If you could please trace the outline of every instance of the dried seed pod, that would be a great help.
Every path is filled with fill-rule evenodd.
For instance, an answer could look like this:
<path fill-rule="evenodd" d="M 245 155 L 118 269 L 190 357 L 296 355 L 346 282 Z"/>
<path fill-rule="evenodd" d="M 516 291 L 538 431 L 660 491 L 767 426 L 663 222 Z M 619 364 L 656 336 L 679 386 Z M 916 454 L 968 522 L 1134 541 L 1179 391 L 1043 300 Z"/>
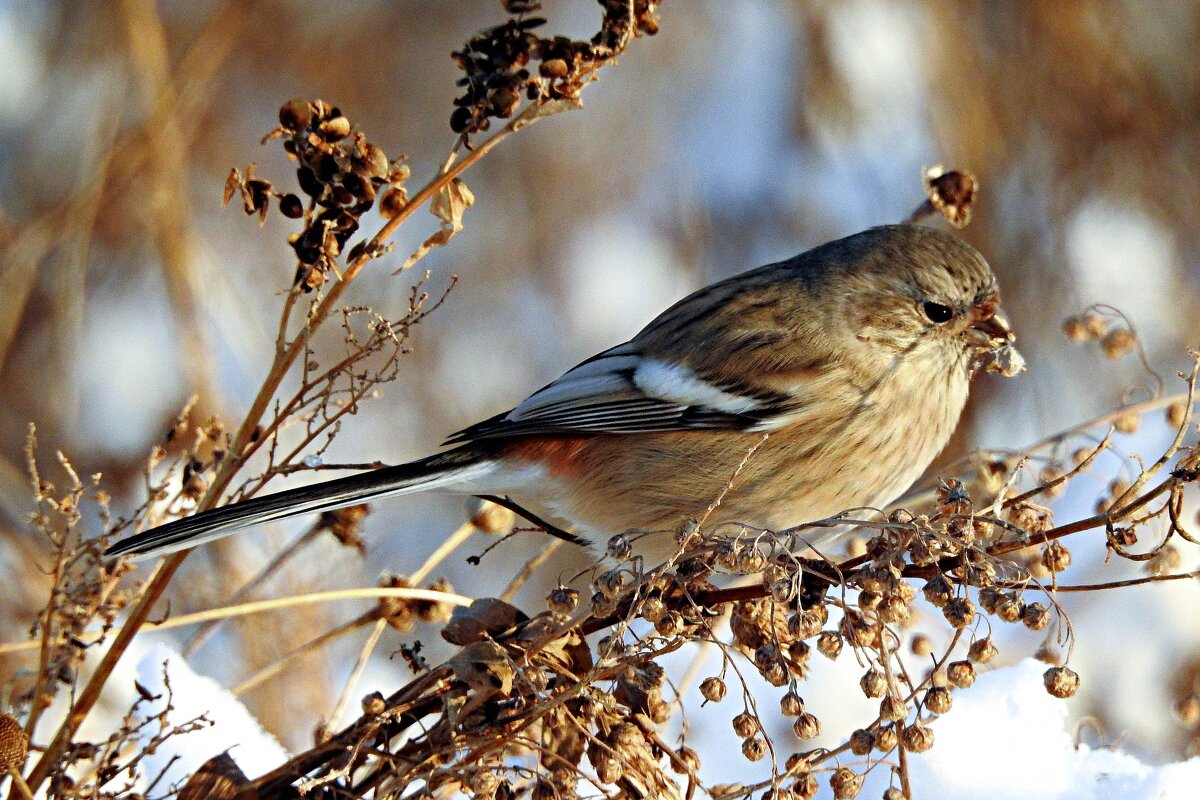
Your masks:
<path fill-rule="evenodd" d="M 717 543 L 713 551 L 713 557 L 715 564 L 723 569 L 732 571 L 736 569 L 740 545 L 737 543 L 728 539 L 723 539 Z"/>
<path fill-rule="evenodd" d="M 1098 339 L 1105 335 L 1108 328 L 1108 323 L 1101 315 L 1089 312 L 1082 316 L 1082 320 L 1090 338 Z"/>
<path fill-rule="evenodd" d="M 875 749 L 880 752 L 885 753 L 889 752 L 897 746 L 898 738 L 897 730 L 895 725 L 883 725 L 875 731 Z"/>
<path fill-rule="evenodd" d="M 1049 668 L 1044 674 L 1043 679 L 1046 690 L 1055 697 L 1062 699 L 1069 698 L 1075 694 L 1079 685 L 1079 675 L 1064 665 Z"/>
<path fill-rule="evenodd" d="M 713 676 L 704 679 L 700 685 L 700 690 L 702 695 L 707 701 L 716 702 L 720 702 L 726 696 L 727 690 L 726 684 L 721 678 Z"/>
<path fill-rule="evenodd" d="M 831 631 L 827 631 L 820 634 L 817 641 L 817 650 L 824 656 L 834 661 L 841 653 L 843 646 L 843 642 L 842 637 L 835 632 Z"/>
<path fill-rule="evenodd" d="M 810 800 L 818 795 L 819 789 L 819 783 L 816 775 L 809 772 L 807 772 L 796 776 L 791 786 L 791 790 L 798 800 Z"/>
<path fill-rule="evenodd" d="M 1166 412 L 1167 423 L 1172 427 L 1178 428 L 1184 424 L 1188 415 L 1188 407 L 1186 401 L 1180 400 L 1169 405 Z"/>
<path fill-rule="evenodd" d="M 780 703 L 782 715 L 789 717 L 798 717 L 806 711 L 803 699 L 793 690 L 789 690 L 781 699 Z"/>
<path fill-rule="evenodd" d="M 283 196 L 280 201 L 280 210 L 284 216 L 292 219 L 296 219 L 302 217 L 304 213 L 304 207 L 303 203 L 297 195 L 289 193 Z"/>
<path fill-rule="evenodd" d="M 949 689 L 942 687 L 933 687 L 926 692 L 924 700 L 924 707 L 930 712 L 936 714 L 943 714 L 950 710 L 952 703 L 952 695 Z"/>
<path fill-rule="evenodd" d="M 1107 333 L 1101 340 L 1101 347 L 1105 355 L 1111 359 L 1118 359 L 1133 351 L 1137 344 L 1137 336 L 1133 331 L 1126 328 L 1115 328 Z"/>
<path fill-rule="evenodd" d="M 1131 434 L 1138 430 L 1140 423 L 1140 415 L 1135 412 L 1130 411 L 1122 414 L 1113 421 L 1113 425 L 1116 430 L 1122 433 Z"/>
<path fill-rule="evenodd" d="M 745 739 L 742 744 L 742 753 L 747 760 L 754 762 L 762 759 L 767 753 L 767 746 L 763 739 L 756 737 Z"/>
<path fill-rule="evenodd" d="M 869 698 L 879 698 L 883 697 L 887 690 L 887 679 L 881 672 L 873 668 L 869 668 L 860 679 L 860 687 L 865 696 Z"/>
<path fill-rule="evenodd" d="M 280 107 L 279 114 L 279 120 L 282 127 L 289 132 L 298 133 L 306 130 L 310 127 L 313 117 L 313 108 L 307 100 L 299 99 L 291 99 Z"/>
<path fill-rule="evenodd" d="M 596 589 L 606 597 L 612 599 L 618 596 L 628 583 L 628 576 L 621 568 L 615 568 L 600 574 L 596 580 L 595 585 Z"/>
<path fill-rule="evenodd" d="M 755 547 L 745 547 L 738 552 L 737 569 L 743 573 L 750 574 L 761 572 L 765 566 L 765 556 Z"/>
<path fill-rule="evenodd" d="M 938 574 L 929 580 L 924 586 L 922 590 L 925 599 L 934 606 L 943 607 L 952 599 L 953 590 L 950 584 L 943 574 Z"/>
<path fill-rule="evenodd" d="M 970 510 L 972 503 L 970 495 L 965 484 L 957 478 L 948 478 L 940 481 L 935 493 L 935 497 L 940 511 L 944 514 L 959 514 L 966 513 Z"/>
<path fill-rule="evenodd" d="M 830 778 L 830 787 L 836 800 L 849 800 L 856 797 L 861 791 L 863 778 L 846 767 L 837 768 Z"/>
<path fill-rule="evenodd" d="M 790 576 L 778 578 L 770 582 L 767 587 L 772 599 L 780 603 L 790 603 L 798 594 L 796 580 Z"/>
<path fill-rule="evenodd" d="M 796 665 L 801 667 L 807 663 L 811 655 L 811 646 L 806 642 L 802 640 L 797 640 L 790 643 L 787 651 L 788 659 Z"/>
<path fill-rule="evenodd" d="M 0 712 L 0 776 L 6 775 L 10 770 L 19 770 L 23 765 L 28 754 L 29 739 L 19 721 L 9 714 Z"/>
<path fill-rule="evenodd" d="M 929 727 L 917 723 L 905 727 L 901 735 L 902 740 L 906 748 L 910 751 L 918 753 L 927 751 L 932 748 L 934 740 L 933 732 Z"/>
<path fill-rule="evenodd" d="M 812 609 L 805 609 L 793 615 L 788 622 L 788 631 L 790 635 L 798 639 L 807 639 L 819 635 L 828 617 L 827 611 L 823 605 Z"/>
<path fill-rule="evenodd" d="M 1044 629 L 1047 625 L 1050 619 L 1050 614 L 1048 609 L 1044 604 L 1035 602 L 1026 605 L 1022 610 L 1021 621 L 1029 630 L 1039 631 Z"/>
<path fill-rule="evenodd" d="M 680 633 L 684 627 L 684 623 L 681 615 L 677 612 L 673 611 L 668 611 L 654 623 L 656 632 L 661 636 L 666 637 L 671 637 Z"/>
<path fill-rule="evenodd" d="M 579 591 L 559 585 L 547 595 L 547 605 L 550 611 L 556 614 L 569 614 L 573 612 L 578 605 L 579 597 Z"/>
<path fill-rule="evenodd" d="M 908 710 L 907 705 L 902 698 L 892 695 L 885 696 L 880 704 L 880 718 L 885 721 L 894 722 L 901 721 L 907 716 Z"/>
<path fill-rule="evenodd" d="M 991 662 L 996 656 L 998 652 L 990 637 L 986 637 L 975 640 L 971 644 L 968 651 L 968 658 L 974 662 L 984 664 Z"/>
<path fill-rule="evenodd" d="M 998 606 L 1005 598 L 1004 592 L 992 586 L 987 586 L 979 591 L 979 599 L 980 605 L 987 613 L 992 614 L 996 613 Z"/>
<path fill-rule="evenodd" d="M 1070 340 L 1074 342 L 1081 342 L 1093 338 L 1083 318 L 1079 316 L 1071 316 L 1064 320 L 1062 327 L 1064 335 Z"/>
<path fill-rule="evenodd" d="M 629 535 L 625 533 L 613 535 L 608 541 L 606 547 L 606 555 L 611 558 L 617 561 L 625 561 L 631 556 L 633 550 Z"/>
<path fill-rule="evenodd" d="M 653 596 L 642 602 L 640 609 L 641 616 L 652 624 L 656 623 L 666 615 L 667 611 L 666 605 L 661 598 L 657 596 Z"/>
<path fill-rule="evenodd" d="M 1041 554 L 1041 561 L 1044 566 L 1052 572 L 1062 572 L 1070 566 L 1071 562 L 1071 556 L 1069 551 L 1060 541 L 1051 541 L 1043 550 Z"/>
<path fill-rule="evenodd" d="M 701 765 L 700 757 L 696 751 L 689 747 L 684 746 L 677 749 L 676 754 L 682 763 L 682 765 L 676 763 L 673 758 L 669 762 L 672 770 L 678 774 L 693 774 L 698 771 Z"/>
<path fill-rule="evenodd" d="M 622 777 L 623 771 L 623 766 L 619 760 L 609 757 L 591 759 L 597 774 L 597 778 L 604 784 L 612 784 L 617 782 Z"/>
<path fill-rule="evenodd" d="M 944 615 L 948 623 L 956 629 L 961 629 L 967 627 L 974 621 L 975 615 L 974 605 L 966 596 L 950 600 L 942 609 Z"/>
<path fill-rule="evenodd" d="M 793 725 L 793 731 L 798 738 L 805 740 L 813 739 L 820 735 L 821 727 L 819 719 L 815 715 L 806 712 L 799 716 Z"/>
<path fill-rule="evenodd" d="M 353 160 L 354 170 L 367 180 L 383 180 L 388 177 L 391 166 L 383 149 L 364 140 L 356 140 L 359 149 Z"/>
<path fill-rule="evenodd" d="M 742 712 L 734 717 L 731 724 L 735 733 L 741 738 L 746 739 L 757 735 L 761 729 L 757 718 L 748 712 Z"/>
<path fill-rule="evenodd" d="M 1023 610 L 1023 604 L 1019 598 L 1014 594 L 1009 593 L 1000 603 L 997 607 L 996 612 L 997 616 L 1002 620 L 1009 623 L 1015 623 L 1021 619 Z"/>
<path fill-rule="evenodd" d="M 883 598 L 878 609 L 879 618 L 885 622 L 890 623 L 899 623 L 905 621 L 910 617 L 910 609 L 908 604 L 902 597 L 897 594 L 889 594 Z"/>
<path fill-rule="evenodd" d="M 871 611 L 876 609 L 882 600 L 882 596 L 879 592 L 863 589 L 859 594 L 857 603 L 859 608 L 863 611 Z"/>
<path fill-rule="evenodd" d="M 407 207 L 409 200 L 407 193 L 403 188 L 394 188 L 385 194 L 380 203 L 379 208 L 380 215 L 388 219 L 396 217 Z"/>
<path fill-rule="evenodd" d="M 947 679 L 950 684 L 957 688 L 968 688 L 973 684 L 976 676 L 976 672 L 972 662 L 965 660 L 951 662 L 947 667 Z"/>
<path fill-rule="evenodd" d="M 482 769 L 477 771 L 473 774 L 469 783 L 470 788 L 473 794 L 477 798 L 495 798 L 499 791 L 501 782 L 497 775 L 491 771 L 486 769 Z"/>
<path fill-rule="evenodd" d="M 781 687 L 787 684 L 789 679 L 789 671 L 785 665 L 781 663 L 777 663 L 766 669 L 760 669 L 761 676 L 773 687 Z"/>
<path fill-rule="evenodd" d="M 616 603 L 615 599 L 608 597 L 603 592 L 597 591 L 591 596 L 591 608 L 593 613 L 601 617 L 606 617 L 614 613 L 616 609 Z"/>
<path fill-rule="evenodd" d="M 895 787 L 890 787 L 883 793 L 883 800 L 911 800 L 904 793 L 903 791 Z"/>
<path fill-rule="evenodd" d="M 490 501 L 478 499 L 472 499 L 468 505 L 468 520 L 475 529 L 483 533 L 492 534 L 505 534 L 511 531 L 516 519 L 515 513 L 511 510 Z"/>
<path fill-rule="evenodd" d="M 865 729 L 856 729 L 850 736 L 848 742 L 850 750 L 856 755 L 863 756 L 868 754 L 875 746 L 875 735 L 872 731 Z"/>
<path fill-rule="evenodd" d="M 879 638 L 880 626 L 868 620 L 861 614 L 852 610 L 847 610 L 837 630 L 845 641 L 855 647 L 873 647 L 878 644 Z"/>
<path fill-rule="evenodd" d="M 317 128 L 318 132 L 323 139 L 328 142 L 336 142 L 349 136 L 351 129 L 350 121 L 345 117 L 340 115 L 326 120 L 320 123 Z"/>

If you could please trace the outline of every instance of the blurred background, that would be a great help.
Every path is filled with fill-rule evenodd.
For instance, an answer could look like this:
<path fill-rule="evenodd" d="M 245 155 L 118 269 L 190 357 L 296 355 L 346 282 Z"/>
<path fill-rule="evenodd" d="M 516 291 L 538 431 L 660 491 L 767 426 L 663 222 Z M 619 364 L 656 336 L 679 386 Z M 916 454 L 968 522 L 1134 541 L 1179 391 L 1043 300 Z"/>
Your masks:
<path fill-rule="evenodd" d="M 1097 301 L 1127 313 L 1171 392 L 1199 337 L 1196 308 L 1200 295 L 1200 4 L 1119 2 L 676 2 L 662 5 L 660 35 L 641 40 L 584 95 L 585 107 L 522 130 L 463 176 L 477 198 L 462 233 L 422 262 L 434 295 L 459 275 L 448 303 L 416 329 L 399 378 L 348 422 L 326 461 L 398 461 L 425 455 L 452 431 L 507 408 L 581 359 L 633 335 L 663 307 L 705 283 L 870 226 L 902 220 L 922 200 L 921 169 L 938 163 L 974 172 L 983 189 L 964 235 L 992 261 L 1029 371 L 1012 380 L 984 376 L 946 460 L 976 447 L 1015 448 L 1146 395 L 1147 375 L 1134 358 L 1114 362 L 1060 334 L 1062 319 Z M 30 422 L 37 424 L 38 455 L 50 481 L 55 450 L 66 452 L 82 475 L 101 472 L 119 514 L 140 504 L 144 461 L 190 395 L 235 428 L 270 364 L 278 308 L 295 271 L 286 221 L 274 213 L 264 226 L 219 202 L 228 169 L 257 161 L 258 174 L 288 188 L 294 173 L 277 145 L 259 146 L 284 100 L 319 97 L 335 104 L 391 156 L 407 153 L 415 187 L 429 179 L 455 140 L 448 123 L 459 74 L 448 56 L 476 31 L 506 18 L 497 0 L 359 3 L 201 2 L 42 3 L 7 0 L 0 8 L 0 559 L 8 587 L 0 598 L 0 640 L 20 640 L 45 596 L 39 548 L 23 524 L 33 505 L 22 452 Z M 1080 642 L 1071 662 L 1085 682 L 1071 715 L 1096 719 L 1083 738 L 1094 743 L 1117 742 L 1152 761 L 1177 759 L 1196 745 L 1170 711 L 1200 667 L 1200 585 L 1178 582 L 1066 600 Z M 262 596 L 373 583 L 381 572 L 409 573 L 465 518 L 462 500 L 421 496 L 380 503 L 366 522 L 367 557 L 323 539 L 265 587 Z M 332 708 L 366 632 L 303 659 L 245 696 L 253 712 L 291 748 L 302 748 Z M 229 625 L 191 660 L 195 668 L 229 685 L 297 644 L 364 611 L 340 605 L 296 608 L 271 619 Z M 191 556 L 171 595 L 173 613 L 216 606 L 307 523 L 269 528 Z M 397 317 L 418 274 L 388 274 L 437 225 L 424 210 L 400 231 L 395 255 L 373 263 L 345 298 Z M 496 594 L 540 540 L 527 532 L 497 547 L 478 568 L 463 560 L 493 542 L 478 535 L 437 572 L 473 595 Z M 394 689 L 409 673 L 394 653 L 401 641 L 424 640 L 428 659 L 444 654 L 432 625 L 407 634 L 386 633 L 358 692 Z M 590 0 L 546 1 L 547 30 L 587 39 L 598 26 L 599 7 Z M 1055 506 L 1060 519 L 1087 514 L 1122 464 L 1107 456 Z M 1102 538 L 1077 543 L 1071 581 L 1139 575 L 1136 564 L 1103 565 Z M 518 605 L 537 612 L 548 587 L 587 563 L 564 547 L 518 597 Z M 1155 458 L 1172 436 L 1160 415 L 1148 415 L 1137 433 L 1117 437 L 1120 450 Z M 812 680 L 853 687 L 861 670 L 848 657 L 818 667 Z M 997 631 L 1006 663 L 1035 652 L 1038 636 Z M 834 735 L 839 703 L 833 694 L 809 702 Z M 692 720 L 723 731 L 733 710 L 707 708 Z M 22 668 L 20 657 L 4 657 L 0 681 Z"/>

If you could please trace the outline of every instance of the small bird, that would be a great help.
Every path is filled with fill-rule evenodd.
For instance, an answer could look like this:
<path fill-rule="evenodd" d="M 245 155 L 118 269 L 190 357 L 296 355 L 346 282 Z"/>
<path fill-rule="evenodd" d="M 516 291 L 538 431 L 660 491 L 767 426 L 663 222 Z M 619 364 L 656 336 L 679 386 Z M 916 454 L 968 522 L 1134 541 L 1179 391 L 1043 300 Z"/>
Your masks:
<path fill-rule="evenodd" d="M 611 536 L 630 531 L 635 553 L 656 564 L 676 550 L 676 535 L 689 520 L 776 530 L 832 516 L 850 507 L 884 507 L 916 480 L 951 437 L 967 398 L 970 379 L 987 354 L 1007 349 L 1018 362 L 991 268 L 976 250 L 951 234 L 918 224 L 876 227 L 702 288 L 668 308 L 632 339 L 589 358 L 510 409 L 450 436 L 452 448 L 416 461 L 255 498 L 187 517 L 131 537 L 108 549 L 107 555 L 145 557 L 190 548 L 257 523 L 431 489 L 470 495 L 508 497 L 533 514 L 560 524 L 602 551 Z"/>

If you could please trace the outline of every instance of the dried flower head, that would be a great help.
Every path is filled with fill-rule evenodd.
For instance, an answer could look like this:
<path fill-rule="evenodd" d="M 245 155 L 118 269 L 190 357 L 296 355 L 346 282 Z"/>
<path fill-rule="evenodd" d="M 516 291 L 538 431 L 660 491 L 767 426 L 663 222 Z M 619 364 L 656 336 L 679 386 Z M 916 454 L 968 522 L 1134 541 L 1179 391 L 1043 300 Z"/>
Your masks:
<path fill-rule="evenodd" d="M 1045 687 L 1048 693 L 1060 699 L 1069 698 L 1075 694 L 1079 685 L 1079 675 L 1066 666 L 1055 666 L 1045 671 L 1043 678 Z"/>

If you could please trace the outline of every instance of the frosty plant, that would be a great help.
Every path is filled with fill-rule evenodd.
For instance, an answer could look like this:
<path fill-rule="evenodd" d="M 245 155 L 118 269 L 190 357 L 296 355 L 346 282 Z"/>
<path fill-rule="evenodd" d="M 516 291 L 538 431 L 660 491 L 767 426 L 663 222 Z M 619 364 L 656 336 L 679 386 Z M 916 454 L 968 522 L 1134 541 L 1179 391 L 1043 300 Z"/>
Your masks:
<path fill-rule="evenodd" d="M 837 798 L 854 797 L 871 771 L 889 774 L 888 800 L 912 796 L 909 759 L 936 746 L 937 723 L 999 653 L 991 629 L 1004 623 L 1043 633 L 1044 688 L 1055 697 L 1072 697 L 1081 679 L 1069 666 L 1074 633 L 1058 599 L 1063 594 L 1198 577 L 1178 570 L 1178 548 L 1199 543 L 1183 513 L 1184 495 L 1200 476 L 1192 411 L 1199 356 L 1171 394 L 1157 381 L 1153 396 L 1029 446 L 974 454 L 890 510 L 861 509 L 780 532 L 691 520 L 678 529 L 676 554 L 662 566 L 632 557 L 634 531 L 614 537 L 593 569 L 551 590 L 544 608 L 518 608 L 509 601 L 552 548 L 529 561 L 499 598 L 461 596 L 431 575 L 472 530 L 507 531 L 514 521 L 506 510 L 484 504 L 420 569 L 372 587 L 232 606 L 215 612 L 148 621 L 187 554 L 166 557 L 141 586 L 130 583 L 128 566 L 100 560 L 101 542 L 80 537 L 83 515 L 97 515 L 110 538 L 260 492 L 273 478 L 304 470 L 375 466 L 322 464 L 326 448 L 359 404 L 401 373 L 411 330 L 449 298 L 449 289 L 432 299 L 419 278 L 403 309 L 344 308 L 343 292 L 367 268 L 406 270 L 462 230 L 475 197 L 460 176 L 516 131 L 549 115 L 581 106 L 581 92 L 639 36 L 657 31 L 655 2 L 604 0 L 601 29 L 588 41 L 543 36 L 537 3 L 508 0 L 509 20 L 472 38 L 453 58 L 464 75 L 449 125 L 457 141 L 430 181 L 411 191 L 411 168 L 361 131 L 331 102 L 303 99 L 286 102 L 267 141 L 280 144 L 296 164 L 295 186 L 247 168 L 231 170 L 224 197 L 258 217 L 278 212 L 296 224 L 288 243 L 297 267 L 285 279 L 273 361 L 246 416 L 233 431 L 186 408 L 145 467 L 146 502 L 127 518 L 112 521 L 98 477 L 80 477 L 60 455 L 55 486 L 35 460 L 32 432 L 27 457 L 38 500 L 32 523 L 46 547 L 54 587 L 28 641 L 3 646 L 37 655 L 28 677 L 12 684 L 11 709 L 0 715 L 0 762 L 11 777 L 10 797 L 125 797 L 167 794 L 136 769 L 146 751 L 181 733 L 155 711 L 95 743 L 78 732 L 137 632 L 336 597 L 376 597 L 377 606 L 301 648 L 309 652 L 356 628 L 373 628 L 343 695 L 344 707 L 381 631 L 434 623 L 457 652 L 441 664 L 428 664 L 417 641 L 401 649 L 416 677 L 405 686 L 361 697 L 359 718 L 342 730 L 320 730 L 315 745 L 268 774 L 246 777 L 220 754 L 182 786 L 183 797 L 443 797 L 459 792 L 480 798 L 625 797 L 805 798 L 826 784 Z M 814 747 L 823 725 L 804 697 L 828 690 L 809 679 L 817 658 L 833 659 L 859 674 L 858 688 L 873 708 L 833 747 Z M 701 780 L 699 753 L 664 726 L 679 717 L 733 727 L 746 762 L 723 780 Z M 1066 335 L 1115 359 L 1143 355 L 1134 327 L 1113 308 L 1097 306 L 1066 322 Z M 924 176 L 925 199 L 909 220 L 940 214 L 959 227 L 969 221 L 978 185 L 968 172 L 935 168 Z M 1123 470 L 1091 517 L 1057 521 L 1046 503 L 1103 458 L 1120 458 Z M 1058 579 L 1080 547 L 1146 564 L 1145 576 L 1095 585 L 1064 584 Z M 1114 445 L 1149 413 L 1164 413 L 1178 434 L 1168 448 L 1150 463 L 1121 456 Z M 251 585 L 325 532 L 354 547 L 366 507 L 324 514 L 307 534 L 269 563 Z M 391 237 L 427 201 L 441 227 L 406 259 L 393 258 Z M 805 548 L 807 535 L 827 527 L 856 528 L 857 548 L 840 561 Z M 944 647 L 908 633 L 916 610 L 937 618 L 948 633 Z M 696 654 L 692 671 L 669 677 L 661 657 L 682 650 Z M 320 335 L 339 336 L 343 356 L 321 364 L 312 343 Z M 1010 375 L 1023 367 L 1011 349 L 981 367 Z M 242 682 L 241 691 L 287 668 L 286 658 Z M 785 736 L 767 736 L 775 714 L 791 721 Z M 105 651 L 80 677 L 85 650 Z M 692 684 L 704 703 L 693 708 L 682 699 Z M 752 672 L 772 688 L 749 690 Z M 377 211 L 386 221 L 366 234 Z"/>

